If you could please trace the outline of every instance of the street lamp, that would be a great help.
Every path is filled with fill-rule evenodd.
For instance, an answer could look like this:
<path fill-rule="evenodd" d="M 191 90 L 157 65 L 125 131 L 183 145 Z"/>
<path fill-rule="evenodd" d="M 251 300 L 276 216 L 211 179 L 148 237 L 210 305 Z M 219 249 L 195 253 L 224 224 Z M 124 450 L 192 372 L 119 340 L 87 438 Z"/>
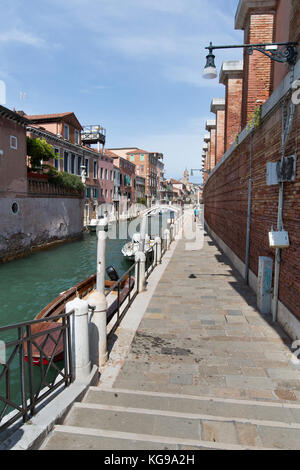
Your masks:
<path fill-rule="evenodd" d="M 215 58 L 213 51 L 217 49 L 229 49 L 240 48 L 247 49 L 248 54 L 251 55 L 256 51 L 258 51 L 270 58 L 272 60 L 281 63 L 286 63 L 292 68 L 296 64 L 298 53 L 297 47 L 300 43 L 296 42 L 267 43 L 255 44 L 250 44 L 217 46 L 213 46 L 211 41 L 209 46 L 204 49 L 209 49 L 209 53 L 206 58 L 207 60 L 206 65 L 203 72 L 203 78 L 208 79 L 215 79 L 217 76 L 217 71 L 214 60 Z"/>

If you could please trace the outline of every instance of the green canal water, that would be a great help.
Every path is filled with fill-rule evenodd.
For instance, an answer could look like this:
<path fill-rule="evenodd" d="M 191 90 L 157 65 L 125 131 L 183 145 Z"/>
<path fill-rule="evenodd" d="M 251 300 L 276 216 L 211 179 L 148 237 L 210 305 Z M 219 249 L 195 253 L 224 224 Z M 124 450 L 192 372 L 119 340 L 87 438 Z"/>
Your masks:
<path fill-rule="evenodd" d="M 40 310 L 48 304 L 62 292 L 68 289 L 96 272 L 97 233 L 85 233 L 82 240 L 52 248 L 46 251 L 37 252 L 26 258 L 0 265 L 0 327 L 33 319 Z M 120 275 L 130 267 L 130 263 L 124 259 L 121 253 L 121 248 L 127 240 L 115 240 L 107 239 L 106 266 L 114 265 Z"/>
<path fill-rule="evenodd" d="M 25 258 L 16 260 L 5 264 L 0 264 L 0 328 L 6 326 L 32 320 L 41 310 L 60 294 L 96 272 L 97 234 L 86 232 L 81 240 L 66 244 L 44 251 L 37 252 Z M 20 383 L 20 370 L 18 353 L 10 363 L 10 375 L 7 383 L 0 355 L 0 397 L 6 396 L 6 384 L 10 384 L 11 399 L 17 404 L 21 404 Z M 120 276 L 129 269 L 132 263 L 124 258 L 121 252 L 122 247 L 130 238 L 125 239 L 123 230 L 122 239 L 107 239 L 106 252 L 106 266 L 113 265 Z M 166 221 L 159 217 L 149 219 L 148 233 L 153 235 L 161 232 L 162 226 L 166 227 Z M 17 339 L 18 330 L 16 329 L 0 333 L 0 349 L 2 341 L 7 342 Z M 35 365 L 34 378 L 36 391 L 40 385 L 41 368 Z M 6 351 L 6 361 L 13 352 L 13 347 Z M 1 414 L 4 406 L 0 399 L 0 428 L 1 426 Z M 56 373 L 51 370 L 48 378 L 55 378 Z M 6 414 L 14 409 L 10 406 L 5 412 Z M 28 377 L 25 383 L 28 389 Z M 135 230 L 139 231 L 138 225 Z"/>

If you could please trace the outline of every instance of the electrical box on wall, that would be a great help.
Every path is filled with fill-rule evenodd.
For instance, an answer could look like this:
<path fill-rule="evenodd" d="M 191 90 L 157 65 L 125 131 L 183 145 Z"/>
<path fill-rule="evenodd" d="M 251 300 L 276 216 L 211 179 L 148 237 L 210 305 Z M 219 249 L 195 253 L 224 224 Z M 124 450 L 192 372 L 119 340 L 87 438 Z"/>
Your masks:
<path fill-rule="evenodd" d="M 267 180 L 266 182 L 267 186 L 275 185 L 279 184 L 278 176 L 277 171 L 277 163 L 279 162 L 268 162 L 267 165 Z"/>
<path fill-rule="evenodd" d="M 292 155 L 284 158 L 283 161 L 279 160 L 278 162 L 267 162 L 267 184 L 268 186 L 272 185 L 276 185 L 280 183 L 287 182 L 294 182 L 296 179 L 296 166 L 297 160 L 296 155 Z"/>
<path fill-rule="evenodd" d="M 257 304 L 259 309 L 262 314 L 266 314 L 270 313 L 271 309 L 272 282 L 273 260 L 267 257 L 259 257 L 258 281 L 257 288 Z"/>
<path fill-rule="evenodd" d="M 272 229 L 270 233 L 269 231 L 269 243 L 271 248 L 287 248 L 290 246 L 288 232 L 287 232 L 283 230 L 279 231 L 273 231 Z"/>

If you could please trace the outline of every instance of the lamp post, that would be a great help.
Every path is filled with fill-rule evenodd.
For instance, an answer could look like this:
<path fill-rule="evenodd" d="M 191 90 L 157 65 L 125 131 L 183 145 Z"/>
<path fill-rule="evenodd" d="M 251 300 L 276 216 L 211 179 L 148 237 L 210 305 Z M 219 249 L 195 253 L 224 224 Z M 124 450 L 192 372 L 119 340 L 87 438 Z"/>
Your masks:
<path fill-rule="evenodd" d="M 270 58 L 272 60 L 281 63 L 287 63 L 292 69 L 296 63 L 298 54 L 297 46 L 300 44 L 297 42 L 265 43 L 257 44 L 230 45 L 214 46 L 210 41 L 210 45 L 206 48 L 209 52 L 206 58 L 207 60 L 203 73 L 203 78 L 208 79 L 214 79 L 218 76 L 217 71 L 215 64 L 215 56 L 213 53 L 214 50 L 223 49 L 229 49 L 240 48 L 247 49 L 248 54 L 251 55 L 256 51 L 258 51 Z"/>

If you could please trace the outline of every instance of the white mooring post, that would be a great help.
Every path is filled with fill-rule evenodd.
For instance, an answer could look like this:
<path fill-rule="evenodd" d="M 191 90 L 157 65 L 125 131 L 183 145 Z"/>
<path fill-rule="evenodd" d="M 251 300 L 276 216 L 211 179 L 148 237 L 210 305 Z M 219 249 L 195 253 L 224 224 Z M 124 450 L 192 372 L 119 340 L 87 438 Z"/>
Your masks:
<path fill-rule="evenodd" d="M 72 360 L 72 365 L 74 378 L 78 381 L 83 380 L 90 374 L 91 368 L 89 345 L 89 336 L 88 313 L 88 302 L 75 297 L 74 301 L 67 302 L 66 307 L 66 314 L 74 310 L 74 313 L 71 317 L 71 338 Z"/>
<path fill-rule="evenodd" d="M 164 232 L 164 239 L 166 243 L 167 250 L 171 249 L 170 248 L 170 243 L 171 239 L 170 234 L 170 230 L 166 229 Z"/>
<path fill-rule="evenodd" d="M 157 251 L 157 263 L 160 264 L 162 259 L 162 242 L 160 237 L 156 237 L 155 240 L 156 247 Z"/>
<path fill-rule="evenodd" d="M 140 252 L 136 252 L 135 257 L 135 261 L 138 262 L 139 260 L 139 264 L 136 265 L 135 274 L 135 281 L 137 289 L 139 293 L 145 291 L 146 281 L 145 273 L 146 269 L 146 256 L 144 252 Z"/>
<path fill-rule="evenodd" d="M 147 220 L 147 215 L 144 215 L 142 218 L 140 229 L 140 237 L 139 250 L 140 252 L 144 252 L 145 246 L 145 241 L 147 226 L 148 218 Z"/>
<path fill-rule="evenodd" d="M 107 360 L 108 356 L 107 349 L 107 300 L 105 294 L 105 270 L 106 266 L 105 262 L 106 256 L 106 242 L 108 227 L 107 217 L 100 219 L 97 229 L 98 242 L 97 249 L 97 276 L 96 291 L 91 294 L 88 299 L 89 306 L 93 309 L 93 313 L 90 319 L 91 349 L 92 363 L 102 367 Z"/>

